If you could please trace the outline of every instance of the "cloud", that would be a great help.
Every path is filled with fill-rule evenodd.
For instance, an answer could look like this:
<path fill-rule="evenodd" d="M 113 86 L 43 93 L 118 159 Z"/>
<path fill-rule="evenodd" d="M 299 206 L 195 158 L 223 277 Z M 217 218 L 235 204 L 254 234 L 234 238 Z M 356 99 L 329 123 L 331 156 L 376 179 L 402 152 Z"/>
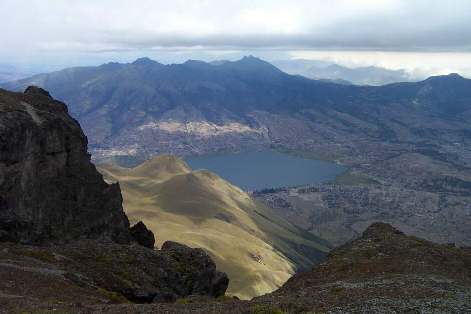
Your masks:
<path fill-rule="evenodd" d="M 353 1 L 339 0 L 323 1 L 319 0 L 299 1 L 228 1 L 206 0 L 197 1 L 103 0 L 99 1 L 89 0 L 76 1 L 60 0 L 3 0 L 0 4 L 0 24 L 4 30 L 9 29 L 0 50 L 4 56 L 18 48 L 30 51 L 65 50 L 94 51 L 184 48 L 197 47 L 209 49 L 292 49 L 383 51 L 471 51 L 471 12 L 468 0 L 441 1 L 429 0 L 359 0 Z"/>
<path fill-rule="evenodd" d="M 187 58 L 199 58 L 204 59 L 237 57 L 248 52 L 271 60 L 287 56 L 332 59 L 344 64 L 372 64 L 429 73 L 445 73 L 450 70 L 471 73 L 468 61 L 471 57 L 471 13 L 468 0 L 439 1 L 435 0 L 240 0 L 164 0 L 76 0 L 0 0 L 0 26 L 3 31 L 0 49 L 0 63 L 33 64 L 42 71 L 74 65 L 96 64 L 111 61 L 128 61 L 140 56 L 150 56 L 165 62 L 179 62 Z"/>
<path fill-rule="evenodd" d="M 449 52 L 445 53 L 435 52 L 419 53 L 415 52 L 361 51 L 327 51 L 297 50 L 289 52 L 291 58 L 298 59 L 308 59 L 329 61 L 351 67 L 368 66 L 373 65 L 390 69 L 405 69 L 413 79 L 420 80 L 432 75 L 440 75 L 452 73 L 459 73 L 471 79 L 471 65 L 469 61 L 471 58 L 471 53 L 455 52 Z"/>

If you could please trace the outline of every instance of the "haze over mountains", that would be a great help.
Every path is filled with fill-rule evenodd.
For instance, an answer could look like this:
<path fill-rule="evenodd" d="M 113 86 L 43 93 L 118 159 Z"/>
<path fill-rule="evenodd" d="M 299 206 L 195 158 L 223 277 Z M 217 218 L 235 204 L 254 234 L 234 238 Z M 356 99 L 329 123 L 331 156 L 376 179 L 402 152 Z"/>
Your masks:
<path fill-rule="evenodd" d="M 414 80 L 419 81 L 404 70 L 392 70 L 375 66 L 365 66 L 352 68 L 326 61 L 316 60 L 292 59 L 294 60 L 282 60 L 271 62 L 276 66 L 288 74 L 299 75 L 314 79 L 323 80 L 329 80 L 336 83 L 344 84 L 367 85 L 384 85 L 392 83 L 405 82 Z"/>
<path fill-rule="evenodd" d="M 288 75 L 265 61 L 252 57 L 247 57 L 238 61 L 213 64 L 191 60 L 183 64 L 164 65 L 146 58 L 139 59 L 129 64 L 108 63 L 98 67 L 71 68 L 48 74 L 43 74 L 15 82 L 3 84 L 5 88 L 20 90 L 27 85 L 34 84 L 48 89 L 56 97 L 69 103 L 71 112 L 82 124 L 89 139 L 93 156 L 98 159 L 115 155 L 151 156 L 157 153 L 174 153 L 180 155 L 269 146 L 297 146 L 292 148 L 310 150 L 320 145 L 345 144 L 341 149 L 349 149 L 353 140 L 400 142 L 404 140 L 417 143 L 430 139 L 461 143 L 466 140 L 462 135 L 469 131 L 470 110 L 469 105 L 471 81 L 457 75 L 434 77 L 415 83 L 401 83 L 378 87 L 346 86 Z M 331 148 L 322 150 L 329 155 Z M 432 133 L 422 130 L 433 129 Z"/>
<path fill-rule="evenodd" d="M 5 64 L 0 64 L 0 83 L 13 81 L 16 80 L 29 77 L 35 72 L 30 69 L 26 69 L 18 68 L 18 67 Z"/>
<path fill-rule="evenodd" d="M 238 61 L 210 63 L 191 60 L 183 64 L 164 65 L 146 58 L 127 64 L 111 63 L 96 67 L 73 68 L 2 85 L 11 89 L 20 89 L 27 84 L 45 86 L 57 97 L 68 102 L 71 114 L 83 125 L 90 144 L 90 150 L 97 163 L 120 155 L 141 161 L 162 153 L 171 153 L 179 156 L 219 152 L 276 149 L 310 157 L 332 160 L 350 167 L 346 182 L 363 185 L 358 188 L 334 188 L 322 185 L 319 190 L 299 189 L 307 192 L 297 199 L 298 190 L 283 191 L 262 199 L 288 218 L 303 212 L 304 222 L 289 220 L 321 238 L 326 237 L 339 244 L 362 232 L 369 222 L 387 220 L 412 233 L 439 242 L 471 243 L 471 229 L 460 223 L 470 217 L 466 205 L 471 199 L 471 81 L 456 74 L 432 77 L 419 82 L 396 83 L 383 86 L 359 86 L 338 84 L 286 74 L 271 64 L 254 57 L 246 57 Z M 430 205 L 424 206 L 422 199 L 430 200 Z M 355 211 L 345 204 L 356 204 Z M 318 218 L 319 208 L 326 214 Z"/>

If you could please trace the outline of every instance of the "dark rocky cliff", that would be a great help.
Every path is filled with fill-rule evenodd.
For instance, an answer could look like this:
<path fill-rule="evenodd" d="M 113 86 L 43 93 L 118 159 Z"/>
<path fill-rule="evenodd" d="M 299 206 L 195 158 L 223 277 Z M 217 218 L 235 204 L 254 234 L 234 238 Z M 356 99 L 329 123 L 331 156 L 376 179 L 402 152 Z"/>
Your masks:
<path fill-rule="evenodd" d="M 161 250 L 154 250 L 155 235 L 140 222 L 130 229 L 128 219 L 123 210 L 119 184 L 107 185 L 90 160 L 90 156 L 87 152 L 87 140 L 77 122 L 68 115 L 66 105 L 51 98 L 47 91 L 30 86 L 23 94 L 0 90 L 0 313 L 36 312 L 40 303 L 53 308 L 59 303 L 76 304 L 171 302 L 190 295 L 213 297 L 224 295 L 229 281 L 226 274 L 217 271 L 215 264 L 205 251 L 167 241 Z"/>
<path fill-rule="evenodd" d="M 81 238 L 106 238 L 122 243 L 128 243 L 131 238 L 129 231 L 129 223 L 121 205 L 122 201 L 119 184 L 106 184 L 90 160 L 90 156 L 87 152 L 87 140 L 78 123 L 68 115 L 67 107 L 62 103 L 51 98 L 48 92 L 36 87 L 28 87 L 24 93 L 12 93 L 0 89 L 0 240 L 28 243 L 41 243 L 47 241 L 63 241 Z"/>

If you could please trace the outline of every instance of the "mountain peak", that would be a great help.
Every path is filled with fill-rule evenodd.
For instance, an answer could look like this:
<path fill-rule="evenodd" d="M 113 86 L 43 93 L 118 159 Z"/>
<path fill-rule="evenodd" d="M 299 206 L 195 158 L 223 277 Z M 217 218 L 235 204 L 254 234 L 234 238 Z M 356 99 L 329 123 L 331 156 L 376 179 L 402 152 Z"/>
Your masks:
<path fill-rule="evenodd" d="M 363 237 L 366 238 L 379 238 L 386 237 L 394 235 L 403 235 L 403 233 L 389 224 L 380 222 L 378 222 L 370 225 L 363 233 Z"/>
<path fill-rule="evenodd" d="M 250 60 L 259 61 L 263 61 L 263 60 L 259 58 L 252 55 L 249 55 L 245 56 L 241 59 L 244 60 Z"/>
<path fill-rule="evenodd" d="M 451 73 L 447 75 L 447 77 L 452 78 L 460 79 L 464 79 L 464 77 L 457 73 Z"/>
<path fill-rule="evenodd" d="M 271 64 L 257 57 L 250 55 L 249 56 L 245 56 L 241 59 L 238 61 L 234 61 L 237 62 L 255 64 L 261 64 L 265 65 L 267 64 L 271 65 Z"/>
<path fill-rule="evenodd" d="M 453 81 L 466 80 L 466 78 L 457 73 L 449 73 L 451 74 L 443 75 L 438 75 L 429 77 L 426 81 L 448 81 L 452 80 Z"/>
<path fill-rule="evenodd" d="M 25 89 L 24 94 L 31 95 L 40 95 L 45 96 L 52 99 L 50 93 L 42 88 L 35 86 L 29 86 Z"/>
<path fill-rule="evenodd" d="M 254 56 L 250 55 L 251 56 L 245 56 L 241 59 L 234 61 L 221 64 L 221 66 L 234 68 L 241 69 L 247 71 L 258 71 L 256 72 L 265 71 L 263 72 L 269 71 L 279 73 L 283 72 L 270 63 Z"/>
<path fill-rule="evenodd" d="M 189 173 L 191 170 L 187 164 L 181 159 L 175 156 L 171 155 L 158 155 L 146 161 L 137 167 L 133 168 L 133 174 L 140 176 L 153 176 L 154 179 L 164 181 L 173 176 L 180 174 Z"/>
<path fill-rule="evenodd" d="M 142 57 L 137 59 L 133 62 L 131 63 L 134 65 L 160 65 L 160 63 L 147 57 Z"/>

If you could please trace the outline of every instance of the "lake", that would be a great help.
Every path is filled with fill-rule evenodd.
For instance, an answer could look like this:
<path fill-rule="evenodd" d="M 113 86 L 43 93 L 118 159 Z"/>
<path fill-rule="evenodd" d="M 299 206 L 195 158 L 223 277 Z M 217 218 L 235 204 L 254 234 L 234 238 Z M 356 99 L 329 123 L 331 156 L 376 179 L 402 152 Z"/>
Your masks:
<path fill-rule="evenodd" d="M 206 169 L 215 173 L 223 178 L 245 190 L 249 191 L 290 186 L 294 186 L 327 182 L 333 180 L 340 174 L 346 171 L 346 167 L 330 162 L 303 158 L 288 154 L 281 153 L 273 151 L 265 151 L 261 152 L 251 152 L 233 153 L 215 154 L 191 157 L 184 158 L 192 169 Z"/>

